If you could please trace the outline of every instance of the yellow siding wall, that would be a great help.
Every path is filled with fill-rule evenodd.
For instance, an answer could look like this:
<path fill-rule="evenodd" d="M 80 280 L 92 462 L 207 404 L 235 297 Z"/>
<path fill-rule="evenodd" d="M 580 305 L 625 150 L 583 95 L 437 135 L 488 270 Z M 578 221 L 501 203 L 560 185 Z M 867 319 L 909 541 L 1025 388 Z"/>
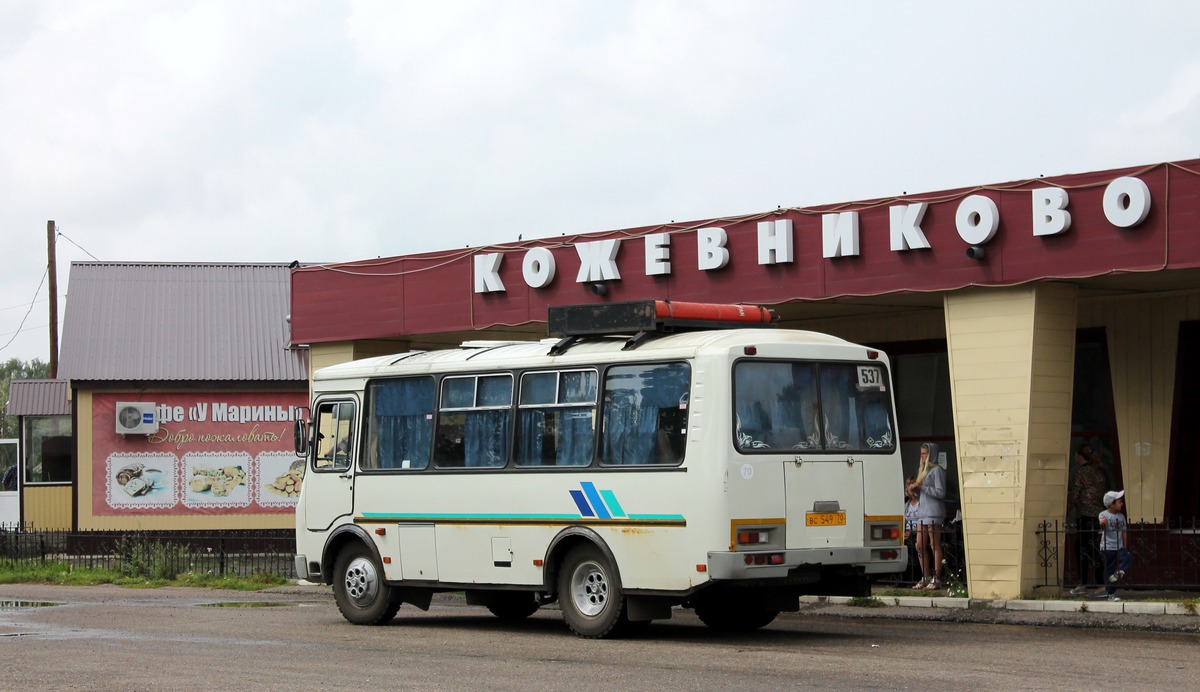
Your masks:
<path fill-rule="evenodd" d="M 1013 597 L 1029 591 L 1040 576 L 1034 530 L 1046 518 L 1062 518 L 1070 439 L 1070 424 L 1075 328 L 1075 288 L 1067 285 L 1042 284 L 1035 287 L 962 292 L 945 296 L 945 319 L 951 375 L 960 488 L 964 512 L 964 534 L 970 594 L 979 597 Z"/>
<path fill-rule="evenodd" d="M 25 486 L 22 490 L 23 521 L 37 530 L 72 530 L 72 486 L 35 486 Z"/>
<path fill-rule="evenodd" d="M 309 352 L 310 374 L 310 383 L 312 373 L 322 368 L 354 360 L 354 344 L 350 341 L 325 344 L 315 344 L 311 346 Z"/>
<path fill-rule="evenodd" d="M 1104 326 L 1107 335 L 1122 475 L 1126 492 L 1126 510 L 1132 521 L 1152 521 L 1162 518 L 1165 504 L 1179 327 L 1179 321 L 1200 319 L 1200 292 L 1192 292 L 1100 299 L 1084 302 L 1079 310 L 1081 327 Z"/>
<path fill-rule="evenodd" d="M 354 342 L 341 342 L 311 345 L 309 352 L 310 374 L 310 383 L 312 373 L 322 368 L 354 360 L 403 352 L 407 349 L 407 342 L 393 341 L 374 341 L 369 340 Z"/>

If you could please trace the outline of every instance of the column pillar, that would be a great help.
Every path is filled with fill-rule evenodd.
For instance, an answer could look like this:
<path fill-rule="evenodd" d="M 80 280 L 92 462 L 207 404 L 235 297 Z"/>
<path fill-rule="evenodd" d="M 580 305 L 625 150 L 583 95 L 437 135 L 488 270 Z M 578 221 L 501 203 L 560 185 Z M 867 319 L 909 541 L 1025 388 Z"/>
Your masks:
<path fill-rule="evenodd" d="M 1030 286 L 1001 289 L 981 289 L 947 294 L 944 299 L 948 354 L 954 412 L 959 483 L 963 509 L 968 588 L 974 598 L 1012 598 L 1032 593 L 1033 585 L 1044 581 L 1035 532 L 1040 522 L 1064 518 L 1069 454 L 1076 318 L 1076 287 L 1068 284 L 1043 283 Z"/>

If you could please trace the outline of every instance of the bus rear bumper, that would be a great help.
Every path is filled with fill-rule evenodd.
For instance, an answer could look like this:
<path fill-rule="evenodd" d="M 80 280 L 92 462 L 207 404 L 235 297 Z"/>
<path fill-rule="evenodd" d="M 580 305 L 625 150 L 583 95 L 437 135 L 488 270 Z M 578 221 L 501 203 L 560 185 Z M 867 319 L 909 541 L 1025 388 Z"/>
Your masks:
<path fill-rule="evenodd" d="M 863 569 L 866 574 L 886 574 L 902 572 L 907 567 L 907 550 L 905 546 L 887 546 L 883 547 L 852 547 L 788 550 L 782 551 L 712 552 L 708 553 L 708 575 L 715 580 L 741 580 L 787 578 L 796 568 L 811 567 L 839 567 L 846 566 Z M 782 562 L 778 564 L 758 564 L 757 557 L 762 556 L 769 561 L 770 556 L 782 555 Z"/>

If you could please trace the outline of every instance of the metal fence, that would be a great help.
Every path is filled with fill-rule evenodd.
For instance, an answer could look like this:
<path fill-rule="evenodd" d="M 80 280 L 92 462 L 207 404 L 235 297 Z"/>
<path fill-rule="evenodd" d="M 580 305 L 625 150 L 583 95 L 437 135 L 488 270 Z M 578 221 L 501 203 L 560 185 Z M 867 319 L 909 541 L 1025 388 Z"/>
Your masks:
<path fill-rule="evenodd" d="M 144 574 L 148 567 L 174 574 L 190 572 L 227 576 L 250 577 L 258 573 L 294 577 L 295 537 L 290 530 L 248 530 L 193 533 L 173 531 L 48 531 L 18 525 L 0 528 L 0 569 L 49 563 L 58 563 L 76 567 L 107 569 L 127 574 Z"/>
<path fill-rule="evenodd" d="M 1200 590 L 1200 521 L 1193 518 L 1155 523 L 1130 523 L 1126 536 L 1126 543 L 1134 563 L 1122 581 L 1123 588 L 1165 590 Z M 1092 532 L 1081 536 L 1075 524 L 1057 521 L 1040 523 L 1037 530 L 1038 558 L 1042 573 L 1040 586 L 1058 586 L 1093 585 L 1102 581 L 1103 565 L 1097 546 L 1098 535 Z M 1093 571 L 1092 565 L 1097 565 L 1099 572 Z"/>
<path fill-rule="evenodd" d="M 944 584 L 966 584 L 966 564 L 962 533 L 962 522 L 953 521 L 944 525 L 942 531 L 943 565 L 941 572 Z M 923 577 L 916 551 L 915 538 L 908 542 L 908 563 L 904 572 L 887 576 L 879 580 L 879 583 L 905 587 L 913 585 Z"/>

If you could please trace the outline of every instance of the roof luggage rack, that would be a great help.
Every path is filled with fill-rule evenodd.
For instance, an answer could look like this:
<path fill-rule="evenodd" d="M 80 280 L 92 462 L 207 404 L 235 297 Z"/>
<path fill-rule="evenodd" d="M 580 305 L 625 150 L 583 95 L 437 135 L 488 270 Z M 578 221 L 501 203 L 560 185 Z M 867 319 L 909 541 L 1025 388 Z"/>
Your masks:
<path fill-rule="evenodd" d="M 550 350 L 549 355 L 559 355 L 584 338 L 631 334 L 622 350 L 630 350 L 656 335 L 692 330 L 758 327 L 773 327 L 776 316 L 771 309 L 751 305 L 675 302 L 664 300 L 644 300 L 637 301 L 561 306 L 550 306 L 548 312 L 548 332 L 550 336 L 563 338 Z"/>

